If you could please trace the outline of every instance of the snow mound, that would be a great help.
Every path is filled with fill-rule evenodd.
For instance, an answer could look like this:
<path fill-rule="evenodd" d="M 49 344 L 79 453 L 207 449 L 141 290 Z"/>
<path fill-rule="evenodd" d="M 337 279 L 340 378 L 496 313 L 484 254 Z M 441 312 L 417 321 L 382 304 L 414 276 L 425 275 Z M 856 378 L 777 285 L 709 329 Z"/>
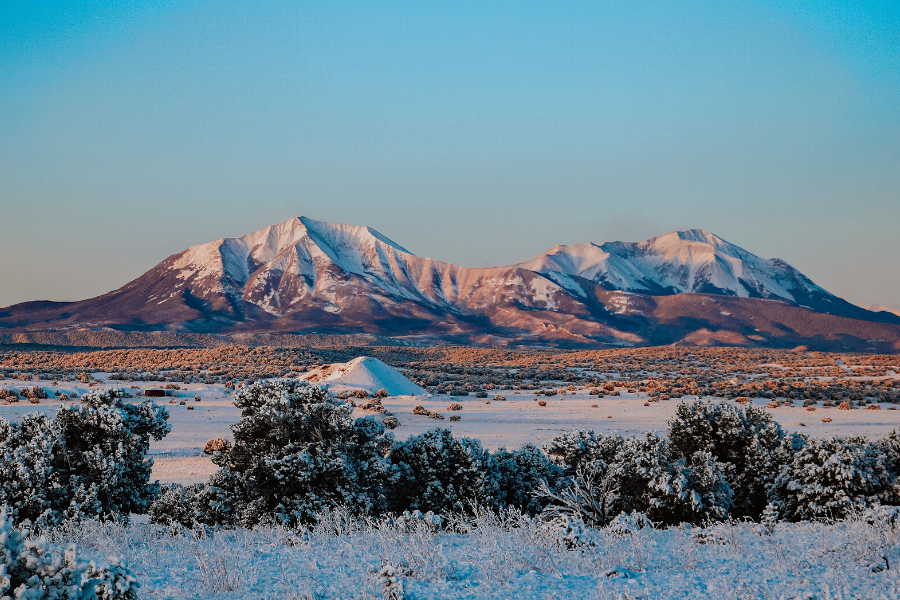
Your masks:
<path fill-rule="evenodd" d="M 383 388 L 390 396 L 413 395 L 421 395 L 427 393 L 422 388 L 415 384 L 392 367 L 375 358 L 362 356 L 345 363 L 339 363 L 323 366 L 305 374 L 300 378 L 307 381 L 324 383 L 339 391 L 343 388 L 362 389 L 373 394 Z"/>

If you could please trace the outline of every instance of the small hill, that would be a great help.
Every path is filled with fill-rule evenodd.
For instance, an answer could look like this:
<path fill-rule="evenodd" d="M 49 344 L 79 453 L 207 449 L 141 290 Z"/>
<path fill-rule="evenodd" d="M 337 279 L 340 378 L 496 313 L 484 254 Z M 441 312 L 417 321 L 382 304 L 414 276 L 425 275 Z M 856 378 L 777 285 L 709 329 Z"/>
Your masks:
<path fill-rule="evenodd" d="M 361 389 L 373 394 L 381 389 L 385 389 L 388 394 L 392 396 L 426 394 L 425 390 L 415 384 L 392 367 L 375 358 L 362 356 L 345 363 L 326 365 L 305 374 L 301 379 L 312 382 L 326 383 L 328 387 L 341 392 L 342 388 Z"/>

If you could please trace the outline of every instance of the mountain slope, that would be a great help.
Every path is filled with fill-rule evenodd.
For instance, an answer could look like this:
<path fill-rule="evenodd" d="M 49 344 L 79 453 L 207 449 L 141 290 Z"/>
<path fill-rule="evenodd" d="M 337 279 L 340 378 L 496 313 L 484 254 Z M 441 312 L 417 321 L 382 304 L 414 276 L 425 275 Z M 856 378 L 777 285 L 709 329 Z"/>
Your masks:
<path fill-rule="evenodd" d="M 762 259 L 707 232 L 693 230 L 672 233 L 639 243 L 618 242 L 559 246 L 526 263 L 507 267 L 473 269 L 419 257 L 371 228 L 327 223 L 299 216 L 238 238 L 226 238 L 195 246 L 170 257 L 134 281 L 98 298 L 72 303 L 31 302 L 0 310 L 0 329 L 8 332 L 92 328 L 145 331 L 163 330 L 207 333 L 274 332 L 369 333 L 468 343 L 543 343 L 570 345 L 675 343 L 699 330 L 713 331 L 704 338 L 754 344 L 794 344 L 820 334 L 859 347 L 900 343 L 900 317 L 886 313 L 871 313 L 833 296 L 783 261 Z M 786 306 L 817 323 L 816 312 L 845 317 L 836 330 L 802 331 L 783 323 L 760 337 L 752 315 L 768 302 Z M 742 319 L 699 318 L 709 298 L 728 298 L 747 308 Z M 658 314 L 667 297 L 677 297 L 681 320 Z M 882 333 L 859 340 L 858 332 L 872 328 L 853 325 L 856 321 L 881 322 Z M 710 327 L 726 327 L 729 334 L 716 334 Z"/>

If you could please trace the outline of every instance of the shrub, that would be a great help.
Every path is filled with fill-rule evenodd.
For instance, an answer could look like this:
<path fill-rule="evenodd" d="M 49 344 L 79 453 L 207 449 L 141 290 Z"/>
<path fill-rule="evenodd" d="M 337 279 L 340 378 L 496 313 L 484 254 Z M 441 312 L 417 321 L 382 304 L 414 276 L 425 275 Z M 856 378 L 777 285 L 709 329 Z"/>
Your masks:
<path fill-rule="evenodd" d="M 85 393 L 81 405 L 60 407 L 54 420 L 43 414 L 31 413 L 14 425 L 0 419 L 0 503 L 11 505 L 10 515 L 16 522 L 29 521 L 39 527 L 57 524 L 67 519 L 79 519 L 90 516 L 106 519 L 127 519 L 128 513 L 145 513 L 159 487 L 149 482 L 153 461 L 147 457 L 150 439 L 162 439 L 170 430 L 165 409 L 152 403 L 123 404 L 119 390 Z"/>
<path fill-rule="evenodd" d="M 389 464 L 385 457 L 392 444 L 392 438 L 384 436 L 384 426 L 369 417 L 354 420 L 351 416 L 352 407 L 334 398 L 323 388 L 294 380 L 266 380 L 244 386 L 234 399 L 234 405 L 242 410 L 241 420 L 232 426 L 235 442 L 228 451 L 215 454 L 212 461 L 221 467 L 203 489 L 187 492 L 181 489 L 178 494 L 193 493 L 198 513 L 195 520 L 217 524 L 253 526 L 269 518 L 287 525 L 311 521 L 317 513 L 338 505 L 346 505 L 358 513 L 382 512 L 386 506 L 385 486 Z"/>
<path fill-rule="evenodd" d="M 408 441 L 396 444 L 389 457 L 396 471 L 396 483 L 394 487 L 391 508 L 398 513 L 408 510 L 432 511 L 439 514 L 446 514 L 452 511 L 469 509 L 472 503 L 487 507 L 497 507 L 500 474 L 495 461 L 489 452 L 483 449 L 479 440 L 465 437 L 454 437 L 448 429 L 434 429 L 418 436 L 411 436 Z"/>
<path fill-rule="evenodd" d="M 205 444 L 203 448 L 203 453 L 212 455 L 217 452 L 228 452 L 231 446 L 231 445 L 225 438 L 219 437 L 217 438 L 209 439 Z"/>
<path fill-rule="evenodd" d="M 494 460 L 497 466 L 499 477 L 498 503 L 502 505 L 513 506 L 532 516 L 540 513 L 549 501 L 535 494 L 543 481 L 550 489 L 555 491 L 563 479 L 563 470 L 552 462 L 540 449 L 531 444 L 525 444 L 522 448 L 512 451 L 501 448 L 494 454 Z"/>
<path fill-rule="evenodd" d="M 96 599 L 109 600 L 132 600 L 136 598 L 136 589 L 140 587 L 130 569 L 120 560 L 111 559 L 110 563 L 98 565 L 79 559 L 75 545 L 70 545 L 64 552 L 53 551 L 45 537 L 27 541 L 23 532 L 16 530 L 5 506 L 0 508 L 0 596 L 4 599 L 14 598 L 22 600 L 46 598 L 68 598 L 84 600 Z"/>
<path fill-rule="evenodd" d="M 179 523 L 191 528 L 195 522 L 207 524 L 203 520 L 197 506 L 197 494 L 205 488 L 204 484 L 197 484 L 186 486 L 179 484 L 163 484 L 158 495 L 148 511 L 151 523 L 167 525 L 174 523 Z"/>
<path fill-rule="evenodd" d="M 555 458 L 568 476 L 574 478 L 587 476 L 592 480 L 589 489 L 609 496 L 601 499 L 607 518 L 622 512 L 639 511 L 662 523 L 675 524 L 682 522 L 701 523 L 710 519 L 721 519 L 728 516 L 732 506 L 732 491 L 721 469 L 709 453 L 700 451 L 694 452 L 690 457 L 677 459 L 671 456 L 667 441 L 651 433 L 642 438 L 624 438 L 619 435 L 605 436 L 589 431 L 576 431 L 554 439 L 546 448 L 548 454 Z"/>
<path fill-rule="evenodd" d="M 790 521 L 809 520 L 824 518 L 843 518 L 854 510 L 878 502 L 893 503 L 897 502 L 896 475 L 891 473 L 892 461 L 883 445 L 873 444 L 862 438 L 838 438 L 818 439 L 799 437 L 800 447 L 794 452 L 791 462 L 784 467 L 772 486 L 770 492 L 771 501 L 783 518 Z"/>
<path fill-rule="evenodd" d="M 21 393 L 25 397 L 32 401 L 34 403 L 42 399 L 48 399 L 48 393 L 39 386 L 35 386 L 31 388 L 24 388 Z"/>
<path fill-rule="evenodd" d="M 718 404 L 703 401 L 688 404 L 681 401 L 668 425 L 668 436 L 673 458 L 689 459 L 698 452 L 708 453 L 718 462 L 734 492 L 735 502 L 732 516 L 758 518 L 766 506 L 766 487 L 773 482 L 781 467 L 790 457 L 779 451 L 785 434 L 779 424 L 764 410 L 751 405 L 741 408 L 723 402 Z"/>
<path fill-rule="evenodd" d="M 379 399 L 374 399 L 363 404 L 359 405 L 359 408 L 370 411 L 382 413 L 386 412 L 385 408 L 381 403 Z"/>

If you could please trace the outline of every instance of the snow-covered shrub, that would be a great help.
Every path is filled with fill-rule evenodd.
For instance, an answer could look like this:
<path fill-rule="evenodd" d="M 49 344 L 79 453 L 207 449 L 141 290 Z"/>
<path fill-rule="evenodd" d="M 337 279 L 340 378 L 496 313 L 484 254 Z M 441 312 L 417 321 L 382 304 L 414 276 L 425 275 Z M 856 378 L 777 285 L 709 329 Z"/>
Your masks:
<path fill-rule="evenodd" d="M 593 465 L 602 470 L 609 464 L 613 463 L 624 441 L 622 437 L 617 435 L 609 436 L 598 434 L 591 430 L 575 430 L 559 436 L 544 446 L 544 450 L 564 471 L 565 475 L 572 476 L 582 467 Z"/>
<path fill-rule="evenodd" d="M 269 519 L 290 525 L 311 520 L 315 514 L 342 504 L 359 513 L 380 513 L 386 508 L 385 483 L 389 476 L 389 463 L 385 458 L 392 444 L 392 437 L 384 435 L 384 426 L 369 417 L 354 420 L 351 416 L 352 406 L 334 398 L 323 388 L 299 381 L 286 379 L 260 381 L 243 387 L 235 396 L 234 405 L 242 410 L 241 420 L 232 426 L 234 444 L 228 451 L 215 453 L 212 461 L 222 468 L 202 488 L 183 493 L 193 493 L 199 522 L 252 526 Z M 161 509 L 154 511 L 158 520 L 163 518 Z"/>
<path fill-rule="evenodd" d="M 723 473 L 709 453 L 696 452 L 688 458 L 673 459 L 669 453 L 668 443 L 655 434 L 649 433 L 643 438 L 630 438 L 625 440 L 616 458 L 616 475 L 620 482 L 620 493 L 623 500 L 622 512 L 638 511 L 646 513 L 653 521 L 666 524 L 697 523 L 726 518 L 732 506 L 732 491 Z"/>
<path fill-rule="evenodd" d="M 633 511 L 629 514 L 622 512 L 614 518 L 608 525 L 607 530 L 615 535 L 624 536 L 631 535 L 641 530 L 654 528 L 654 523 L 645 514 L 637 511 Z"/>
<path fill-rule="evenodd" d="M 444 518 L 435 514 L 431 511 L 424 513 L 418 510 L 412 511 L 405 511 L 393 520 L 393 525 L 402 531 L 410 532 L 424 528 L 431 532 L 436 532 L 440 530 L 444 522 Z"/>
<path fill-rule="evenodd" d="M 404 587 L 404 580 L 400 570 L 388 562 L 378 572 L 378 583 L 381 589 L 384 600 L 402 600 L 405 598 Z"/>
<path fill-rule="evenodd" d="M 708 452 L 698 451 L 685 458 L 672 458 L 667 441 L 651 432 L 642 438 L 624 438 L 619 435 L 604 436 L 590 431 L 576 431 L 554 439 L 547 447 L 548 453 L 561 463 L 567 474 L 575 478 L 582 477 L 582 482 L 572 481 L 576 488 L 565 493 L 569 503 L 586 502 L 579 511 L 596 514 L 603 525 L 620 512 L 641 511 L 657 522 L 675 524 L 683 522 L 698 523 L 727 517 L 733 504 L 732 491 L 722 470 Z"/>
<path fill-rule="evenodd" d="M 620 506 L 619 482 L 614 468 L 601 471 L 597 464 L 580 465 L 575 475 L 567 480 L 566 485 L 555 491 L 546 481 L 540 481 L 535 495 L 545 502 L 545 506 L 542 513 L 543 520 L 554 523 L 586 523 L 591 526 L 598 527 L 609 523 Z"/>
<path fill-rule="evenodd" d="M 173 523 L 178 523 L 187 527 L 192 527 L 195 522 L 202 523 L 197 504 L 197 496 L 204 488 L 206 484 L 197 484 L 185 486 L 178 484 L 163 484 L 160 489 L 159 493 L 148 511 L 150 522 L 165 525 L 169 525 Z"/>
<path fill-rule="evenodd" d="M 46 538 L 27 539 L 27 532 L 16 530 L 5 506 L 0 508 L 0 598 L 22 600 L 57 599 L 86 600 L 133 600 L 140 586 L 131 570 L 120 560 L 111 557 L 109 564 L 99 564 L 79 559 L 75 545 L 71 545 L 62 552 L 52 550 Z"/>
<path fill-rule="evenodd" d="M 718 463 L 734 493 L 733 517 L 759 518 L 766 505 L 766 487 L 773 482 L 783 464 L 791 458 L 783 450 L 782 442 L 785 433 L 769 412 L 751 405 L 741 408 L 728 404 L 699 401 L 691 404 L 680 402 L 668 424 L 668 438 L 673 458 L 689 459 L 697 452 L 709 453 Z"/>
<path fill-rule="evenodd" d="M 39 527 L 57 524 L 68 519 L 79 519 L 90 516 L 104 519 L 127 518 L 128 513 L 144 513 L 157 492 L 157 485 L 149 483 L 153 461 L 147 457 L 150 439 L 161 439 L 170 430 L 165 409 L 151 403 L 135 405 L 122 403 L 119 391 L 111 390 L 84 394 L 81 405 L 60 407 L 54 419 L 42 414 L 29 414 L 13 425 L 0 419 L 0 502 L 10 505 L 12 518 L 17 522 L 28 521 Z"/>
<path fill-rule="evenodd" d="M 571 550 L 593 543 L 590 534 L 591 530 L 578 516 L 565 512 L 550 511 L 541 515 L 540 522 L 545 532 L 558 542 L 561 547 Z"/>
<path fill-rule="evenodd" d="M 465 437 L 454 437 L 448 429 L 434 429 L 418 436 L 411 436 L 408 441 L 395 444 L 389 458 L 396 471 L 396 481 L 392 496 L 392 509 L 398 512 L 415 509 L 446 514 L 452 511 L 464 510 L 474 503 L 480 506 L 491 507 L 497 506 L 500 474 L 493 456 L 482 447 L 479 440 Z"/>
<path fill-rule="evenodd" d="M 795 451 L 791 462 L 784 467 L 770 489 L 770 500 L 783 518 L 789 521 L 811 520 L 824 518 L 841 519 L 853 511 L 883 502 L 890 503 L 897 501 L 896 478 L 889 470 L 890 460 L 880 446 L 869 442 L 864 438 L 846 438 L 835 437 L 826 439 L 804 438 L 802 446 Z"/>
<path fill-rule="evenodd" d="M 562 469 L 556 465 L 538 448 L 531 444 L 526 444 L 517 450 L 509 451 L 502 447 L 493 455 L 499 474 L 499 501 L 501 505 L 513 506 L 527 514 L 536 515 L 542 511 L 547 501 L 535 494 L 542 481 L 546 482 L 549 489 L 556 490 L 562 477 Z"/>
<path fill-rule="evenodd" d="M 889 435 L 882 439 L 872 442 L 884 453 L 887 460 L 887 466 L 894 477 L 900 477 L 900 432 L 896 429 L 889 433 Z"/>
<path fill-rule="evenodd" d="M 55 456 L 54 474 L 59 477 L 52 481 L 61 488 L 69 488 L 76 498 L 82 492 L 98 507 L 95 514 L 102 516 L 123 515 L 145 513 L 158 489 L 157 485 L 149 483 L 153 462 L 147 455 L 151 438 L 160 441 L 170 430 L 167 410 L 153 403 L 127 404 L 121 401 L 122 394 L 119 390 L 92 391 L 82 396 L 80 405 L 60 407 L 56 416 L 64 446 Z"/>

